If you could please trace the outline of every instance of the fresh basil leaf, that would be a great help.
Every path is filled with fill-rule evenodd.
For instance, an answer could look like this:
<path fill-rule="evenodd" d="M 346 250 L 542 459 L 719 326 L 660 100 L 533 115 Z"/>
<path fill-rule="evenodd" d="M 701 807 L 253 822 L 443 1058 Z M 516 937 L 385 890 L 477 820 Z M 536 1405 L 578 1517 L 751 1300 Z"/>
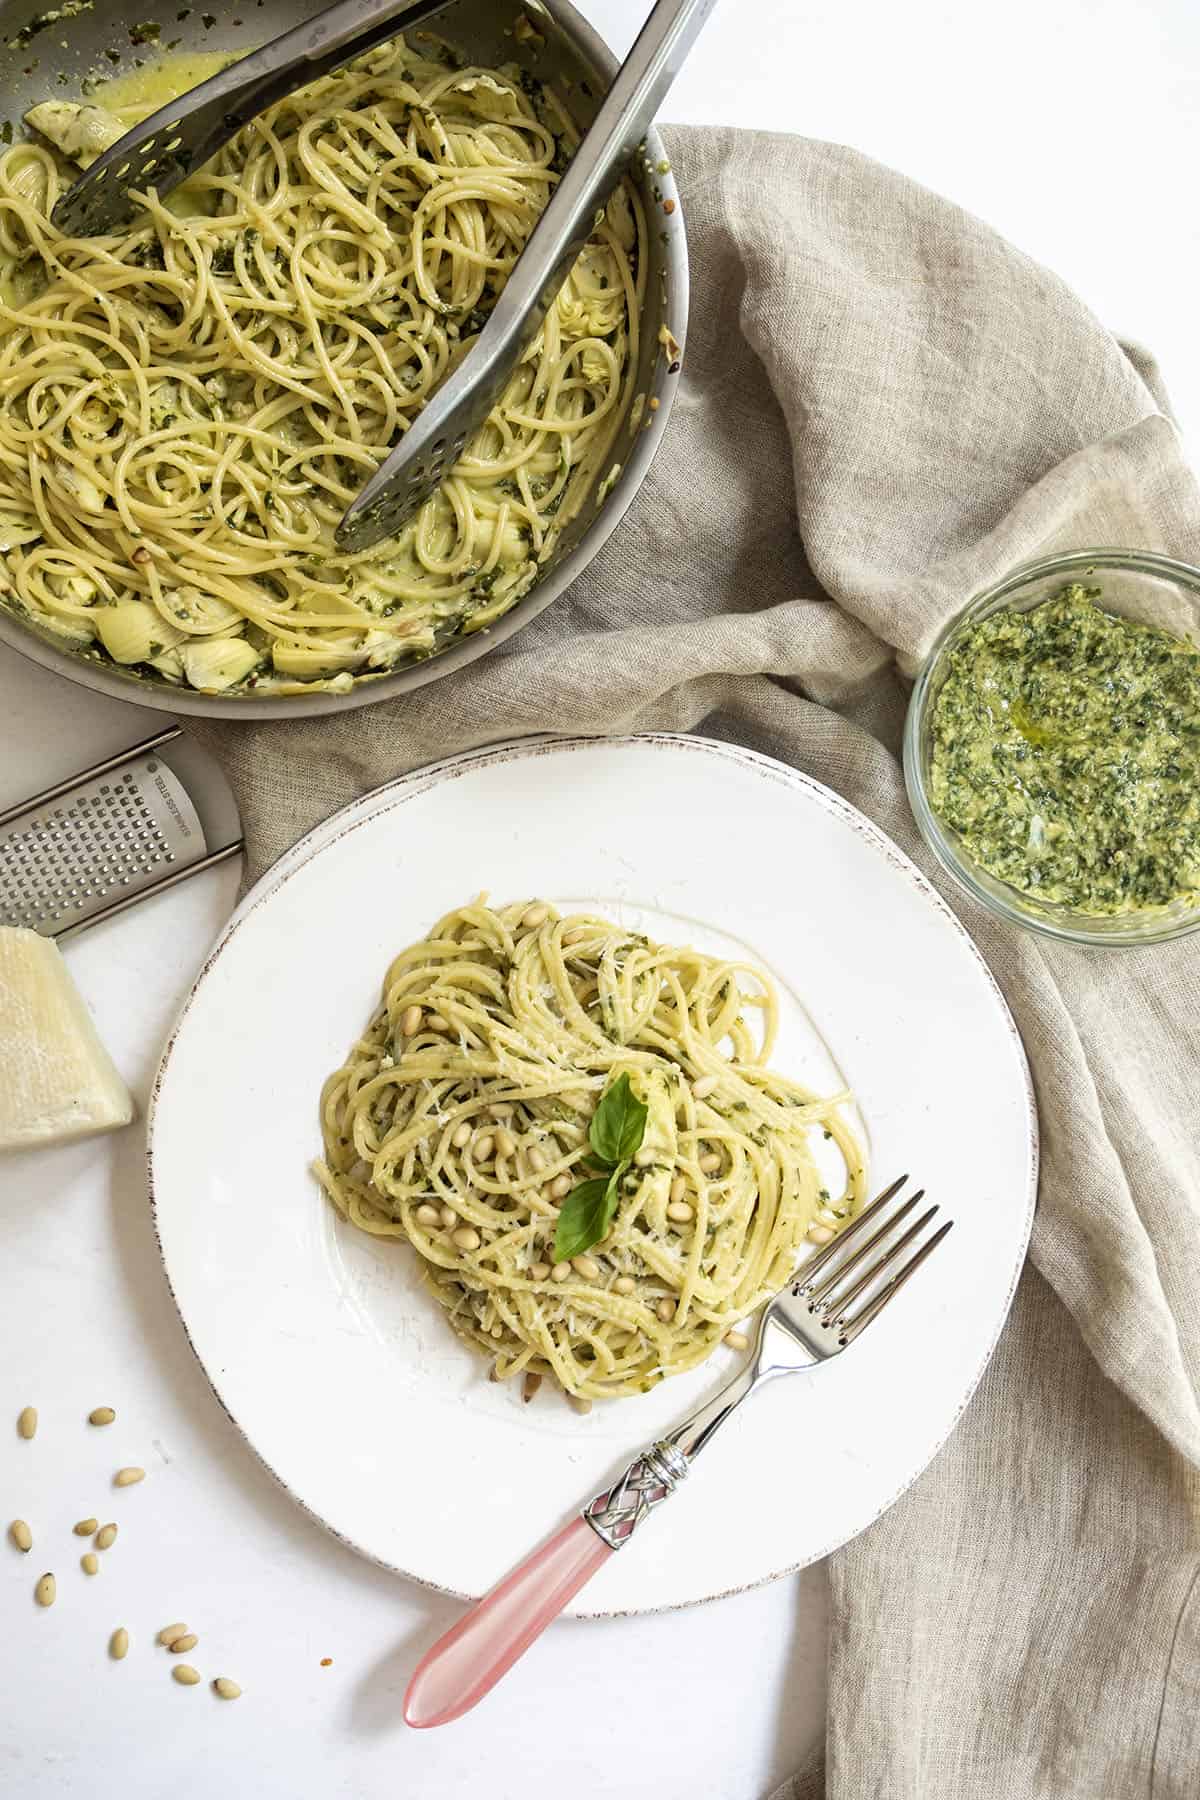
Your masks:
<path fill-rule="evenodd" d="M 649 1110 L 633 1093 L 628 1074 L 624 1072 L 603 1096 L 593 1116 L 589 1130 L 589 1139 L 595 1152 L 606 1164 L 613 1165 L 631 1159 L 642 1144 Z"/>
<path fill-rule="evenodd" d="M 560 1211 L 554 1241 L 554 1255 L 556 1262 L 569 1261 L 587 1250 L 607 1234 L 616 1210 L 619 1167 L 608 1175 L 592 1178 L 576 1186 L 566 1198 Z"/>

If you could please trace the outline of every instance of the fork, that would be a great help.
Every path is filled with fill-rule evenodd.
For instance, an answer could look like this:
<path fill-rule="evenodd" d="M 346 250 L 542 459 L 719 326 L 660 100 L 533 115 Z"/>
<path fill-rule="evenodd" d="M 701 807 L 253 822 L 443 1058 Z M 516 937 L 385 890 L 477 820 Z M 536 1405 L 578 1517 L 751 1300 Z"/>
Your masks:
<path fill-rule="evenodd" d="M 744 1370 L 681 1424 L 636 1458 L 613 1485 L 597 1494 L 572 1521 L 527 1558 L 456 1623 L 422 1658 L 406 1690 L 403 1715 L 410 1726 L 426 1728 L 449 1723 L 477 1705 L 585 1584 L 689 1474 L 696 1457 L 741 1403 L 767 1380 L 817 1366 L 842 1352 L 872 1323 L 950 1231 L 952 1220 L 923 1236 L 939 1207 L 932 1204 L 898 1236 L 893 1235 L 924 1199 L 923 1188 L 889 1211 L 890 1204 L 909 1182 L 905 1174 L 878 1196 L 827 1245 L 805 1261 L 793 1281 L 771 1302 L 760 1318 L 752 1358 Z"/>

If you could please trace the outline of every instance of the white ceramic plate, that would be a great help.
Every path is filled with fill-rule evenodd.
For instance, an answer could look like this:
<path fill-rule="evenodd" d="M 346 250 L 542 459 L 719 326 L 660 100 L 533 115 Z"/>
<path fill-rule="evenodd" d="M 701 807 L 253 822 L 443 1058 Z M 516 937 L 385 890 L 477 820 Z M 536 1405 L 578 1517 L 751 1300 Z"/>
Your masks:
<path fill-rule="evenodd" d="M 965 931 L 915 868 L 875 827 L 838 797 L 790 768 L 740 749 L 687 736 L 522 742 L 455 759 L 400 781 L 349 806 L 287 854 L 240 906 L 193 988 L 165 1051 L 150 1116 L 151 1190 L 167 1275 L 193 1345 L 219 1398 L 278 1480 L 330 1529 L 380 1563 L 457 1594 L 479 1595 L 644 1446 L 730 1375 L 739 1359 L 722 1348 L 706 1367 L 580 1417 L 549 1393 L 527 1406 L 451 1334 L 403 1245 L 372 1240 L 337 1221 L 307 1170 L 319 1147 L 318 1092 L 369 1018 L 391 955 L 483 887 L 497 900 L 538 895 L 565 909 L 586 904 L 659 938 L 741 953 L 773 972 L 786 997 L 778 1065 L 819 1086 L 850 1085 L 865 1123 L 875 1189 L 908 1169 L 958 1222 L 936 1259 L 852 1350 L 820 1370 L 769 1386 L 736 1416 L 665 1510 L 584 1591 L 581 1614 L 660 1609 L 740 1590 L 819 1558 L 863 1529 L 917 1476 L 949 1433 L 985 1366 L 1010 1302 L 1027 1243 L 1036 1186 L 1036 1123 L 1025 1057 L 1004 1001 Z"/>

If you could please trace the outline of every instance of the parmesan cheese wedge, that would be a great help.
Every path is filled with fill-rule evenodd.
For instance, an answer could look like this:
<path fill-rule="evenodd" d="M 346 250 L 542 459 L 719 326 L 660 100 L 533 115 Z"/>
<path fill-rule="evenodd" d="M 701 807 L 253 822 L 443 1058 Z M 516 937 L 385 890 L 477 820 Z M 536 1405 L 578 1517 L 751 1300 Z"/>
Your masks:
<path fill-rule="evenodd" d="M 99 1039 L 89 1015 L 55 943 L 30 930 L 0 927 L 0 1150 L 32 1148 L 119 1127 L 129 1123 L 135 1110 L 129 1093 Z"/>

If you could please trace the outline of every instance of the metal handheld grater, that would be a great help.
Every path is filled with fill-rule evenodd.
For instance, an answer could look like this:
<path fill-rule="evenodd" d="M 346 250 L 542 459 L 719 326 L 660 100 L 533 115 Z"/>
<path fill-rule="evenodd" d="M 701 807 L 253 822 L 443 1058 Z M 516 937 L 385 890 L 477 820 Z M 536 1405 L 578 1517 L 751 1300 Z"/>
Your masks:
<path fill-rule="evenodd" d="M 223 776 L 208 756 L 175 726 L 0 814 L 0 925 L 27 927 L 53 939 L 68 936 L 237 853 L 242 846 L 239 815 Z"/>

